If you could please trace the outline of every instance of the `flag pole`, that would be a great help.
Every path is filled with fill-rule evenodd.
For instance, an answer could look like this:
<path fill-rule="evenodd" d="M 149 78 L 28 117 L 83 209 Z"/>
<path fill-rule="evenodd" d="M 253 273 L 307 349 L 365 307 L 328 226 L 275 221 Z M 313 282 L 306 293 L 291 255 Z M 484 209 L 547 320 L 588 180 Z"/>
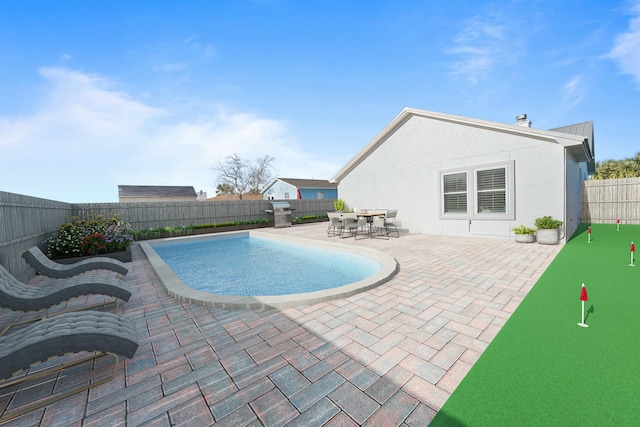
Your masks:
<path fill-rule="evenodd" d="M 634 263 L 634 258 L 635 246 L 633 242 L 631 242 L 630 255 L 631 257 L 629 266 L 635 266 Z"/>
<path fill-rule="evenodd" d="M 582 303 L 582 315 L 581 319 L 582 319 L 581 323 L 578 323 L 578 326 L 585 327 L 589 327 L 586 323 L 585 325 L 584 305 L 585 301 L 588 301 L 588 297 L 586 289 L 584 284 L 583 282 L 582 286 L 580 299 Z"/>
<path fill-rule="evenodd" d="M 588 230 L 588 243 L 590 243 L 591 237 L 591 229 L 589 225 Z"/>

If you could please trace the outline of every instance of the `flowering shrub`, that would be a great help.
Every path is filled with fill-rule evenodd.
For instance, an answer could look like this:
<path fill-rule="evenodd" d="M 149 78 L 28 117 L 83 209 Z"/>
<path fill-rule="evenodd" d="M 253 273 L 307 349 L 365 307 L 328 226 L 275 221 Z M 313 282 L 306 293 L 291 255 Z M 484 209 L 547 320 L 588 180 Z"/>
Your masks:
<path fill-rule="evenodd" d="M 90 215 L 83 219 L 73 216 L 71 221 L 60 225 L 55 235 L 46 240 L 47 248 L 47 254 L 50 258 L 55 259 L 92 255 L 123 251 L 130 245 L 133 240 L 131 226 L 118 216 L 106 218 L 102 215 Z"/>

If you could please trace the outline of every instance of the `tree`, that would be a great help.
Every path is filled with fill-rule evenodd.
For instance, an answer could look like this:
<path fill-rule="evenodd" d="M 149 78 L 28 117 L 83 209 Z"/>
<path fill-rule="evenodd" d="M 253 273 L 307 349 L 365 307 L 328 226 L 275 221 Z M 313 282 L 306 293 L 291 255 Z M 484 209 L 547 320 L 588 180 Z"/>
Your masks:
<path fill-rule="evenodd" d="M 218 173 L 218 180 L 220 183 L 217 187 L 218 190 L 224 190 L 225 193 L 238 194 L 242 201 L 242 195 L 248 193 L 259 194 L 262 190 L 273 178 L 271 171 L 274 157 L 267 155 L 258 158 L 254 164 L 250 161 L 242 158 L 237 154 L 225 158 L 224 161 L 218 161 L 212 169 Z"/>
<path fill-rule="evenodd" d="M 640 177 L 640 151 L 633 157 L 620 160 L 607 160 L 596 162 L 596 172 L 593 179 L 606 179 L 627 178 Z"/>
<path fill-rule="evenodd" d="M 266 155 L 257 159 L 255 164 L 251 168 L 249 188 L 249 193 L 255 194 L 259 194 L 264 188 L 273 178 L 271 171 L 273 162 L 276 158 Z"/>
<path fill-rule="evenodd" d="M 224 183 L 226 184 L 218 184 L 216 188 L 216 195 L 225 194 L 233 194 L 233 189 L 231 186 L 231 185 Z"/>

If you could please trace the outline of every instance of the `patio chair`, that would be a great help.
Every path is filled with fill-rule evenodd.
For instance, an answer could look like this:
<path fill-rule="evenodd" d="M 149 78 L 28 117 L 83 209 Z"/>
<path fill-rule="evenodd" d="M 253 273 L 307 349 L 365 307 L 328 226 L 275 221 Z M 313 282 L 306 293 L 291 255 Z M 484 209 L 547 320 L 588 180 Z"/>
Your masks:
<path fill-rule="evenodd" d="M 119 300 L 128 301 L 131 296 L 131 290 L 127 283 L 113 276 L 99 275 L 89 275 L 73 277 L 68 279 L 56 279 L 52 286 L 34 286 L 23 283 L 11 275 L 4 267 L 0 264 L 0 306 L 16 311 L 45 311 L 44 318 L 48 318 L 48 309 L 72 298 L 85 295 L 103 295 L 116 298 L 116 310 L 119 305 Z M 92 306 L 83 307 L 83 309 L 94 308 L 100 306 L 105 306 L 112 303 L 106 303 Z M 0 332 L 0 336 L 9 328 L 21 323 L 13 323 Z"/>
<path fill-rule="evenodd" d="M 37 247 L 32 247 L 21 254 L 28 264 L 32 266 L 38 274 L 53 278 L 68 278 L 88 271 L 101 269 L 113 271 L 126 276 L 128 272 L 128 268 L 121 261 L 106 257 L 96 257 L 79 261 L 75 263 L 66 265 L 54 261 L 50 259 Z"/>
<path fill-rule="evenodd" d="M 327 233 L 328 237 L 341 235 L 343 229 L 343 225 L 341 215 L 341 213 L 329 212 L 327 213 L 329 220 L 329 224 L 327 229 Z"/>
<path fill-rule="evenodd" d="M 374 231 L 378 237 L 382 237 L 383 236 L 387 238 L 385 239 L 389 239 L 389 233 L 387 228 L 385 225 L 385 217 L 383 216 L 375 216 L 377 217 L 373 217 L 372 224 Z"/>
<path fill-rule="evenodd" d="M 64 369 L 108 355 L 114 357 L 115 365 L 110 376 L 80 382 L 79 386 L 56 393 L 15 410 L 5 409 L 5 414 L 0 420 L 0 424 L 32 411 L 112 380 L 117 372 L 120 356 L 132 359 L 138 347 L 138 339 L 134 324 L 124 316 L 104 312 L 88 311 L 62 314 L 15 331 L 5 336 L 0 337 L 0 380 L 0 390 L 49 376 Z M 66 362 L 40 370 L 31 367 L 39 362 L 77 352 L 91 352 L 88 356 L 67 358 Z M 13 375 L 24 370 L 29 370 L 25 375 Z"/>
<path fill-rule="evenodd" d="M 348 237 L 353 236 L 357 241 L 358 230 L 362 229 L 363 235 L 365 230 L 368 225 L 366 218 L 360 218 L 354 213 L 345 213 L 342 218 L 343 220 L 343 231 L 340 237 L 344 239 L 344 231 L 349 230 L 351 236 Z"/>
<path fill-rule="evenodd" d="M 384 223 L 378 226 L 384 228 L 385 233 L 388 238 L 391 227 L 394 229 L 398 238 L 399 238 L 399 232 L 395 223 L 397 215 L 398 210 L 387 210 L 387 211 L 384 217 Z"/>

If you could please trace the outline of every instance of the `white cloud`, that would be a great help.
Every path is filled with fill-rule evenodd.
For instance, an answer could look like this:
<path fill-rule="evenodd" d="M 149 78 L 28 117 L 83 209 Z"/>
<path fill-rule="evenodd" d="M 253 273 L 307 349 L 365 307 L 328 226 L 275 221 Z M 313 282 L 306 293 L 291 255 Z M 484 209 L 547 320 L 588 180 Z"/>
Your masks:
<path fill-rule="evenodd" d="M 614 47 L 609 53 L 609 57 L 615 60 L 623 73 L 631 75 L 640 87 L 640 2 L 637 2 L 632 9 L 633 16 L 630 21 L 628 30 L 616 37 Z"/>
<path fill-rule="evenodd" d="M 252 160 L 266 154 L 275 156 L 281 172 L 294 177 L 329 177 L 340 165 L 324 164 L 307 155 L 290 134 L 285 122 L 229 110 L 219 105 L 201 113 L 198 117 L 184 116 L 171 105 L 171 109 L 148 105 L 134 98 L 115 84 L 113 80 L 94 74 L 83 73 L 66 68 L 42 68 L 39 73 L 47 80 L 46 92 L 31 115 L 24 117 L 0 117 L 0 144 L 4 157 L 0 171 L 0 190 L 70 202 L 102 202 L 117 201 L 117 185 L 192 185 L 213 195 L 216 182 L 212 167 L 216 161 L 234 153 Z"/>
<path fill-rule="evenodd" d="M 582 102 L 585 96 L 585 89 L 582 84 L 582 80 L 580 76 L 576 76 L 564 85 L 562 89 L 562 95 L 563 103 L 570 108 L 572 108 L 576 106 Z"/>
<path fill-rule="evenodd" d="M 507 34 L 509 27 L 503 17 L 497 14 L 487 17 L 475 16 L 464 24 L 463 28 L 453 40 L 454 46 L 446 50 L 445 53 L 456 56 L 458 60 L 451 64 L 451 74 L 475 84 L 489 76 L 490 71 L 499 65 L 513 62 L 518 55 L 517 40 Z"/>

